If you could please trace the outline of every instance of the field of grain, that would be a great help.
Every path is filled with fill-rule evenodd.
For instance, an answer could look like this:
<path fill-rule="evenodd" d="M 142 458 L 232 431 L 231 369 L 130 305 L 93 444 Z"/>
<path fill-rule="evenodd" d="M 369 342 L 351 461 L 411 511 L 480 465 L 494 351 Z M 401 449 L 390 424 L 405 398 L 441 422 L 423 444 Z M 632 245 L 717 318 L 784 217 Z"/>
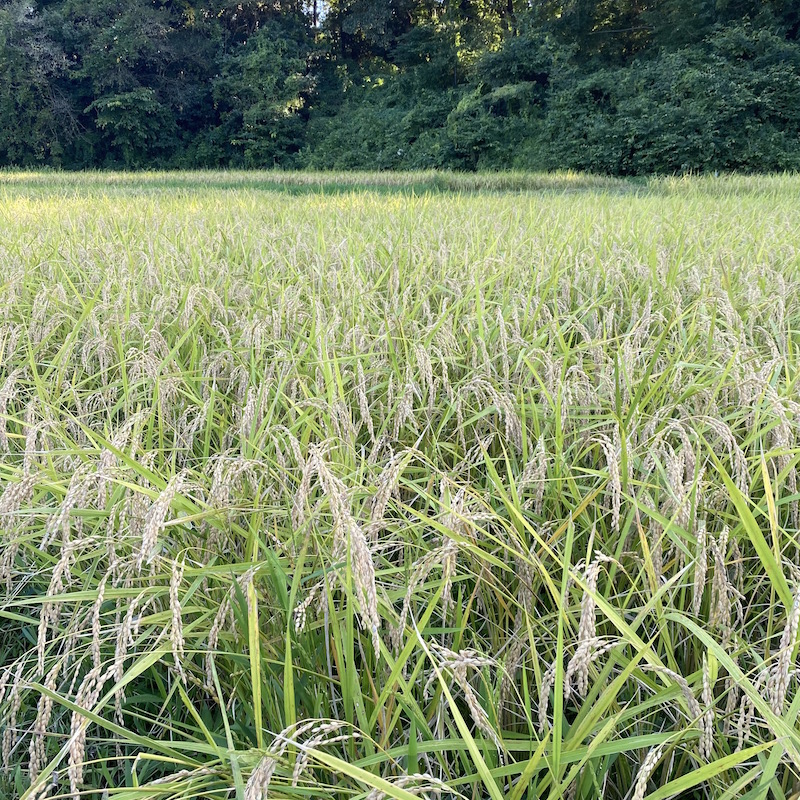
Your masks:
<path fill-rule="evenodd" d="M 0 177 L 0 798 L 440 799 L 792 799 L 800 789 L 800 702 L 796 671 L 800 594 L 798 519 L 800 288 L 800 177 L 666 179 L 636 184 L 573 175 L 523 176 L 198 174 L 82 175 L 2 173 Z"/>

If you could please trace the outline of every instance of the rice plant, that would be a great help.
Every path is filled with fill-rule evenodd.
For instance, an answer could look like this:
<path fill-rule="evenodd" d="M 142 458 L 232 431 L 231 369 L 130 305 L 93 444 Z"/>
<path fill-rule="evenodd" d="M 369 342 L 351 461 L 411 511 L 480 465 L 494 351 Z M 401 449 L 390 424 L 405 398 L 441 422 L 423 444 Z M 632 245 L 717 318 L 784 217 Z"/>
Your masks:
<path fill-rule="evenodd" d="M 541 798 L 791 798 L 800 791 L 800 706 L 796 670 L 800 598 L 798 519 L 799 180 L 792 176 L 666 179 L 638 184 L 576 176 L 301 175 L 217 173 L 130 175 L 0 174 L 0 619 L 0 797 L 16 798 L 218 799 Z"/>

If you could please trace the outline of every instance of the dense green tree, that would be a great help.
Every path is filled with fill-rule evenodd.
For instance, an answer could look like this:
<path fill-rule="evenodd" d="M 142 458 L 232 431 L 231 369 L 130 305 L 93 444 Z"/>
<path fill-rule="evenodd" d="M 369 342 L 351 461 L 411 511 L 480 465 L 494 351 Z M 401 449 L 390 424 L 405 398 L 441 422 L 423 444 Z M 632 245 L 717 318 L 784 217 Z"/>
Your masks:
<path fill-rule="evenodd" d="M 177 130 L 176 116 L 167 99 L 168 87 L 181 77 L 170 69 L 175 60 L 172 38 L 172 13 L 168 7 L 143 0 L 129 0 L 125 4 L 113 0 L 67 0 L 58 6 L 52 5 L 45 15 L 47 23 L 60 38 L 68 60 L 74 109 L 85 129 L 83 144 L 91 148 L 94 160 L 106 164 L 119 164 L 130 167 L 143 166 L 154 160 L 163 160 L 175 145 Z"/>
<path fill-rule="evenodd" d="M 301 26 L 271 21 L 262 25 L 244 42 L 238 45 L 224 58 L 220 75 L 214 82 L 214 97 L 220 109 L 222 129 L 231 145 L 247 166 L 291 165 L 303 142 L 304 112 L 307 96 L 314 83 L 308 71 L 311 54 Z"/>
<path fill-rule="evenodd" d="M 659 47 L 674 48 L 702 41 L 709 33 L 711 28 L 717 20 L 716 0 L 663 0 L 659 4 L 652 3 L 642 14 L 643 21 L 652 27 L 652 42 Z"/>
<path fill-rule="evenodd" d="M 547 119 L 546 160 L 548 165 L 626 175 L 689 170 L 759 170 L 800 168 L 800 46 L 788 43 L 768 31 L 739 26 L 720 30 L 701 47 L 688 47 L 627 68 L 600 70 L 556 88 Z"/>
<path fill-rule="evenodd" d="M 774 169 L 797 164 L 800 4 L 792 0 L 125 0 L 0 0 L 0 165 L 113 166 L 312 166 L 394 169 L 429 167 L 468 169 L 569 166 L 625 174 L 693 168 Z"/>
<path fill-rule="evenodd" d="M 66 59 L 59 45 L 49 37 L 35 6 L 28 2 L 17 1 L 0 4 L 0 133 L 0 162 L 30 165 L 61 162 L 65 142 L 75 135 L 77 124 L 68 99 L 62 94 L 57 80 L 66 68 Z"/>

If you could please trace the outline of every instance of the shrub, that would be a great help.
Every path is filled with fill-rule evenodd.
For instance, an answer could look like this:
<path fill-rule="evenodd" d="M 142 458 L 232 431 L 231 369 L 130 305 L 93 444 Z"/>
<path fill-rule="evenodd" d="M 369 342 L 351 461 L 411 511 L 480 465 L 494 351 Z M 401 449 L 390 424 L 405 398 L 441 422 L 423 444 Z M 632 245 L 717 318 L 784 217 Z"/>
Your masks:
<path fill-rule="evenodd" d="M 800 166 L 800 46 L 789 44 L 771 33 L 740 27 L 721 30 L 703 44 L 660 55 L 652 61 L 636 61 L 631 67 L 603 70 L 577 80 L 569 78 L 553 88 L 545 124 L 548 165 L 627 175 L 676 172 L 683 170 L 773 170 Z"/>

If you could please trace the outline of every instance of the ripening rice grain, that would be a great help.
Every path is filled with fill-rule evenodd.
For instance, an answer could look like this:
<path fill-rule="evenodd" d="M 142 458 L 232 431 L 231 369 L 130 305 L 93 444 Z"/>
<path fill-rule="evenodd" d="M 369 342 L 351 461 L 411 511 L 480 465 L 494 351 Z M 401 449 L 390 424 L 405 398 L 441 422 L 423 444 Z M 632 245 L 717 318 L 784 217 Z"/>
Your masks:
<path fill-rule="evenodd" d="M 650 777 L 662 756 L 664 745 L 659 745 L 649 750 L 638 772 L 632 797 L 632 800 L 644 800 L 647 790 L 647 784 Z"/>
<path fill-rule="evenodd" d="M 773 713 L 779 716 L 783 714 L 788 688 L 795 644 L 800 623 L 800 587 L 795 592 L 792 608 L 788 610 L 787 617 L 777 653 L 777 659 L 770 673 L 766 688 Z"/>
<path fill-rule="evenodd" d="M 656 783 L 713 800 L 760 790 L 765 776 L 789 798 L 800 759 L 793 708 L 800 601 L 786 592 L 797 583 L 798 337 L 797 178 L 790 176 L 667 177 L 637 184 L 579 175 L 230 173 L 48 174 L 0 172 L 0 464 L 0 610 L 4 666 L 0 668 L 1 796 L 218 797 L 236 788 L 248 800 L 301 795 L 340 800 L 357 796 L 643 798 Z M 764 749 L 739 761 L 750 744 Z"/>
<path fill-rule="evenodd" d="M 144 522 L 144 528 L 142 535 L 141 549 L 137 558 L 137 568 L 140 572 L 144 564 L 150 564 L 157 554 L 158 537 L 163 532 L 166 519 L 173 501 L 180 491 L 185 481 L 185 473 L 178 473 L 171 478 L 164 489 L 158 496 L 147 512 Z"/>

